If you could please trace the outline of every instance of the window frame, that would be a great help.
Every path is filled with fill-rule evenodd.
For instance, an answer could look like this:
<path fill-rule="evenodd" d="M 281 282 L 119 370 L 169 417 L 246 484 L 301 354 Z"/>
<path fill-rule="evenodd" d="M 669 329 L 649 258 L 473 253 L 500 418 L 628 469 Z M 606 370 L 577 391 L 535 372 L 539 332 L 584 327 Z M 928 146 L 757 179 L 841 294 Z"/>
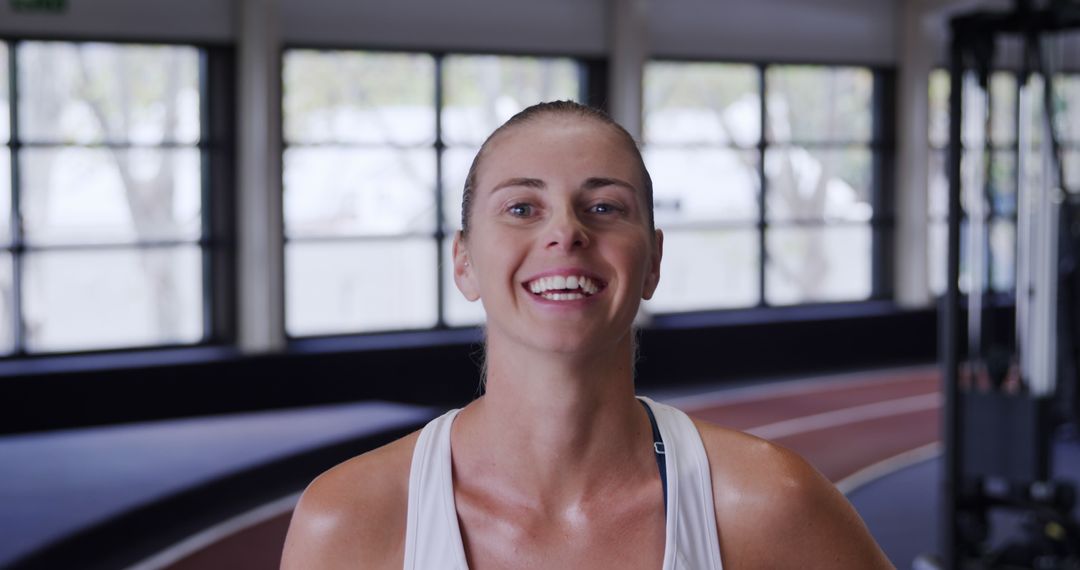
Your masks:
<path fill-rule="evenodd" d="M 235 338 L 235 281 L 232 189 L 235 185 L 232 160 L 235 154 L 234 125 L 235 91 L 231 80 L 235 65 L 233 48 L 197 40 L 127 39 L 88 37 L 39 37 L 24 35 L 0 35 L 0 41 L 7 49 L 7 64 L 10 136 L 3 146 L 9 150 L 11 203 L 8 241 L 0 250 L 10 255 L 12 271 L 12 312 L 6 325 L 12 327 L 12 350 L 0 356 L 0 362 L 19 367 L 17 363 L 100 356 L 117 363 L 120 356 L 185 351 L 205 352 L 208 348 L 225 346 Z M 117 46 L 185 47 L 197 51 L 200 136 L 194 144 L 179 144 L 173 141 L 146 145 L 124 142 L 67 143 L 60 141 L 23 141 L 19 131 L 19 46 L 29 42 L 77 45 L 102 44 Z M 27 350 L 24 311 L 24 266 L 26 253 L 61 251 L 144 251 L 183 245 L 198 248 L 200 269 L 201 331 L 197 341 L 184 343 L 151 343 L 118 346 L 32 351 Z M 193 149 L 199 156 L 200 231 L 197 239 L 138 240 L 126 243 L 46 244 L 26 244 L 20 221 L 22 182 L 19 156 L 22 150 L 36 148 L 104 148 Z"/>
<path fill-rule="evenodd" d="M 428 334 L 434 331 L 453 331 L 448 338 L 459 338 L 463 333 L 469 338 L 476 336 L 471 332 L 484 324 L 451 325 L 447 321 L 447 297 L 457 293 L 449 289 L 442 268 L 446 262 L 445 247 L 447 240 L 453 239 L 453 232 L 445 224 L 444 154 L 448 149 L 461 148 L 465 145 L 448 143 L 443 139 L 442 112 L 444 106 L 445 58 L 455 56 L 473 56 L 555 58 L 572 60 L 577 68 L 579 80 L 577 100 L 606 110 L 607 96 L 607 59 L 575 54 L 535 51 L 401 48 L 378 46 L 284 43 L 280 52 L 280 75 L 283 81 L 282 90 L 284 95 L 285 55 L 292 50 L 386 54 L 426 55 L 432 58 L 434 75 L 433 106 L 435 121 L 434 140 L 429 144 L 412 146 L 408 148 L 434 149 L 435 158 L 434 179 L 435 226 L 432 232 L 415 232 L 386 235 L 362 235 L 307 237 L 289 237 L 285 227 L 285 212 L 282 208 L 282 249 L 287 248 L 289 243 L 355 243 L 405 240 L 421 238 L 433 240 L 436 250 L 436 321 L 432 327 L 383 329 L 309 334 L 292 334 L 285 323 L 284 337 L 289 346 L 309 347 L 323 340 L 344 339 L 351 346 L 349 339 L 360 339 L 361 344 L 369 344 L 364 338 L 375 337 L 375 345 L 382 346 L 377 337 L 400 338 L 404 335 L 412 335 L 425 339 L 435 339 Z M 281 157 L 289 147 L 318 147 L 321 143 L 291 143 L 286 140 L 284 108 L 282 104 L 281 137 Z M 377 147 L 377 144 L 333 143 L 333 147 Z M 288 298 L 288 264 L 286 260 L 284 274 L 284 303 Z"/>
<path fill-rule="evenodd" d="M 729 144 L 724 147 L 757 153 L 758 207 L 757 220 L 744 222 L 712 222 L 696 224 L 693 229 L 729 229 L 753 227 L 756 231 L 759 251 L 757 269 L 757 303 L 749 306 L 726 308 L 711 308 L 655 313 L 661 323 L 698 322 L 702 313 L 719 313 L 714 320 L 720 323 L 733 319 L 728 313 L 760 314 L 766 312 L 802 314 L 807 307 L 814 315 L 827 314 L 833 306 L 839 313 L 847 313 L 852 305 L 876 306 L 894 300 L 894 271 L 893 264 L 895 216 L 896 112 L 896 70 L 891 67 L 861 63 L 784 60 L 750 60 L 734 58 L 692 57 L 656 54 L 646 60 L 646 65 L 651 62 L 683 64 L 727 64 L 752 66 L 755 70 L 759 97 L 759 136 L 756 145 L 748 148 Z M 782 142 L 769 141 L 767 135 L 768 69 L 777 66 L 799 66 L 829 68 L 861 68 L 872 73 L 873 87 L 871 102 L 871 139 L 867 142 L 845 140 L 829 141 L 809 141 L 794 139 Z M 767 234 L 770 227 L 789 228 L 868 227 L 871 236 L 870 293 L 866 298 L 829 301 L 811 301 L 787 304 L 770 304 L 766 296 L 768 264 Z M 869 221 L 831 220 L 800 220 L 770 221 L 767 215 L 768 187 L 765 160 L 768 150 L 792 145 L 821 149 L 860 148 L 870 152 L 869 190 L 872 213 Z M 660 146 L 664 148 L 679 148 L 678 144 Z"/>
<path fill-rule="evenodd" d="M 85 350 L 29 353 L 18 349 L 26 346 L 17 339 L 15 352 L 0 357 L 0 362 L 102 353 L 108 355 L 218 346 L 227 348 L 236 337 L 236 270 L 234 221 L 235 207 L 235 48 L 206 42 L 148 39 L 58 38 L 11 37 L 0 35 L 0 41 L 8 45 L 9 76 L 17 75 L 14 46 L 23 41 L 152 45 L 174 45 L 197 48 L 200 52 L 201 136 L 197 145 L 201 159 L 203 228 L 198 244 L 202 256 L 203 336 L 195 344 L 149 345 Z M 779 61 L 750 61 L 730 59 L 655 56 L 647 61 L 730 63 L 754 64 L 764 94 L 765 70 L 771 65 L 853 66 L 869 69 L 874 77 L 871 142 L 866 147 L 872 155 L 871 189 L 872 217 L 868 222 L 814 222 L 815 227 L 849 224 L 867 224 L 871 231 L 871 295 L 865 299 L 771 305 L 765 301 L 766 233 L 769 226 L 791 224 L 768 222 L 760 212 L 755 226 L 761 251 L 758 262 L 758 305 L 654 314 L 653 327 L 680 327 L 685 314 L 693 322 L 717 320 L 718 325 L 734 319 L 740 322 L 766 312 L 773 315 L 769 320 L 784 319 L 783 315 L 810 312 L 817 317 L 858 312 L 858 306 L 879 307 L 882 301 L 892 301 L 893 201 L 895 158 L 895 69 L 858 63 Z M 425 49 L 347 45 L 285 43 L 281 46 L 279 61 L 282 78 L 284 54 L 291 49 L 429 54 L 436 60 L 436 117 L 442 107 L 442 59 L 449 55 L 477 55 L 570 58 L 577 64 L 581 79 L 579 101 L 605 109 L 608 101 L 607 57 L 555 52 Z M 338 339 L 349 346 L 384 345 L 379 339 L 417 337 L 420 344 L 439 343 L 443 335 L 432 336 L 432 331 L 448 331 L 455 339 L 464 334 L 473 339 L 476 325 L 449 326 L 445 321 L 447 288 L 440 270 L 437 274 L 437 324 L 431 328 L 382 330 L 294 336 L 282 330 L 288 347 L 313 348 L 323 339 Z M 434 233 L 421 235 L 436 239 L 437 263 L 443 263 L 443 243 L 453 235 L 443 227 L 443 153 L 446 148 L 437 119 L 435 176 L 437 221 Z M 18 193 L 17 149 L 24 147 L 16 137 L 17 83 L 10 83 L 12 131 L 7 147 L 11 150 L 13 217 Z M 764 183 L 764 150 L 776 144 L 766 142 L 763 128 L 757 147 L 759 176 Z M 22 287 L 15 260 L 16 242 L 3 249 L 13 255 L 13 288 Z M 21 302 L 16 302 L 14 317 L 21 329 Z M 759 203 L 766 200 L 767 185 L 762 183 Z M 281 132 L 281 154 L 289 146 Z M 291 240 L 283 233 L 282 247 Z M 363 240 L 367 238 L 354 236 L 344 239 Z M 271 222 L 285 224 L 283 218 Z"/>
<path fill-rule="evenodd" d="M 1018 228 L 1018 201 L 1011 212 L 1002 212 L 994 200 L 989 200 L 983 221 L 987 229 L 985 247 L 986 265 L 985 288 L 983 295 L 993 299 L 996 306 L 1013 305 L 1016 285 L 1015 264 L 1018 253 L 1015 233 Z M 991 243 L 991 229 L 995 222 L 1011 222 L 1014 231 L 1013 248 L 1014 270 L 1011 289 L 1001 290 L 994 286 L 996 276 L 993 249 Z M 959 141 L 961 157 L 978 151 L 986 155 L 987 165 L 992 164 L 994 155 L 1005 154 L 1011 158 L 1014 165 L 1013 174 L 1015 175 L 1020 156 L 1019 140 L 1014 132 L 1011 142 L 1004 143 L 996 142 L 992 133 L 983 137 L 983 144 L 978 148 L 969 148 L 963 135 Z M 1017 125 L 1020 109 L 1020 91 L 1022 87 L 1016 70 L 1008 67 L 991 68 L 986 92 L 987 114 L 993 118 L 996 98 L 992 86 L 993 76 L 1000 73 L 1008 74 L 1013 81 L 1012 97 L 1014 103 L 1010 112 L 1013 126 Z M 942 175 L 947 168 L 949 141 L 935 142 L 928 128 L 927 139 L 929 154 L 941 156 Z M 937 213 L 927 210 L 928 232 L 932 227 L 947 228 L 948 211 Z M 970 216 L 961 199 L 960 226 L 962 245 L 968 239 L 967 222 Z M 1062 151 L 1080 150 L 1080 140 L 1061 140 Z M 948 81 L 950 70 L 945 66 L 934 66 L 929 75 L 929 79 L 939 73 Z M 962 247 L 960 253 L 961 283 L 965 282 L 966 248 Z M 937 299 L 943 299 L 946 289 L 935 290 L 930 282 L 932 296 Z M 931 188 L 930 180 L 937 172 L 928 169 L 927 189 Z M 1080 75 L 1076 71 L 1060 70 L 1057 75 Z M 963 193 L 964 182 L 962 173 L 960 186 Z M 941 267 L 944 287 L 945 269 Z M 945 263 L 945 255 L 942 251 L 941 262 Z M 984 179 L 984 191 L 989 182 Z M 967 296 L 967 292 L 961 290 L 960 295 Z M 949 115 L 946 107 L 945 116 Z M 942 242 L 942 247 L 948 245 Z"/>

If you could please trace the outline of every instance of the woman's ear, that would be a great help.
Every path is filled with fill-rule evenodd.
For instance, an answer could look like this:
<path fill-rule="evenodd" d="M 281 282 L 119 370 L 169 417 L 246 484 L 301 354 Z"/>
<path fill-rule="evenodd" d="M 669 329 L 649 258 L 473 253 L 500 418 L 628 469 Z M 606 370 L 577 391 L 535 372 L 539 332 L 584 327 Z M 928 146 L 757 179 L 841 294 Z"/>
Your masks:
<path fill-rule="evenodd" d="M 646 275 L 642 298 L 647 300 L 651 299 L 658 285 L 660 277 L 660 269 L 663 250 L 663 235 L 662 230 L 656 229 L 652 251 L 652 256 L 650 260 L 650 264 Z"/>
<path fill-rule="evenodd" d="M 454 269 L 454 280 L 456 285 L 465 298 L 471 302 L 479 299 L 479 290 L 477 286 L 473 268 L 471 264 L 465 240 L 461 231 L 457 231 L 454 236 L 452 250 Z"/>

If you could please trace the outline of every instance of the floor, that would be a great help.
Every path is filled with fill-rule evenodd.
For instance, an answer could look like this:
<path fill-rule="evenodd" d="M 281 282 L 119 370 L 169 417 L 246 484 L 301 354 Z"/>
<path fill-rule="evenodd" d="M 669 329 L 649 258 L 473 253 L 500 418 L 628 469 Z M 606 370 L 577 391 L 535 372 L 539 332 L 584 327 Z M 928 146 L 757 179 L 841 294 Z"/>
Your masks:
<path fill-rule="evenodd" d="M 192 419 L 154 422 L 0 437 L 0 552 L 0 568 L 63 537 L 184 490 L 308 449 L 426 420 L 435 412 L 429 409 L 390 403 L 369 402 L 364 403 Z"/>

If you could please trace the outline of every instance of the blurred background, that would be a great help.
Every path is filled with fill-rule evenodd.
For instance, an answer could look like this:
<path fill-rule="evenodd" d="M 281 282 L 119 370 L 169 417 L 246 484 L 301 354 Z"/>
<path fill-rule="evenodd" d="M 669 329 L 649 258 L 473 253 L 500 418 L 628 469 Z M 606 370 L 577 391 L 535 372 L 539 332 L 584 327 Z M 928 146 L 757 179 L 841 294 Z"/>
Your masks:
<path fill-rule="evenodd" d="M 477 396 L 483 310 L 455 290 L 449 260 L 466 171 L 484 137 L 511 115 L 540 100 L 571 99 L 605 108 L 639 140 L 655 186 L 656 225 L 665 231 L 664 273 L 655 298 L 643 304 L 638 391 L 712 421 L 750 431 L 799 450 L 848 494 L 897 567 L 909 568 L 919 554 L 941 552 L 942 430 L 939 312 L 947 282 L 949 18 L 975 10 L 1012 8 L 1012 3 L 971 0 L 400 0 L 392 2 L 327 0 L 5 0 L 0 6 L 0 505 L 0 568 L 275 568 L 292 506 L 308 480 L 337 462 L 398 437 Z M 1017 266 L 1019 134 L 1026 74 L 1020 58 L 1004 58 L 989 71 L 985 96 L 964 96 L 963 185 L 986 189 L 980 263 L 961 254 L 956 284 L 960 294 L 980 290 L 990 320 L 1014 322 Z M 1052 99 L 1067 190 L 1080 187 L 1080 47 L 1057 44 Z M 1080 474 L 1075 438 L 1053 436 L 1065 455 L 1054 472 Z"/>

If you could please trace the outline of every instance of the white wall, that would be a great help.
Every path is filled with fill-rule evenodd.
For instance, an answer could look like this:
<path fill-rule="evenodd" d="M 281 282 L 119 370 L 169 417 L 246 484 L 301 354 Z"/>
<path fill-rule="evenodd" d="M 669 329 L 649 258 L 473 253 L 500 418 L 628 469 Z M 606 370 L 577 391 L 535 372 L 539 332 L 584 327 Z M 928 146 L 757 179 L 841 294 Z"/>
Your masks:
<path fill-rule="evenodd" d="M 851 63 L 888 64 L 895 62 L 897 55 L 894 23 L 898 0 L 655 0 L 651 4 L 650 21 L 653 53 L 671 57 L 688 56 L 761 60 L 812 61 Z"/>
<path fill-rule="evenodd" d="M 404 0 L 382 1 L 332 0 L 280 0 L 283 38 L 286 43 L 432 48 L 471 50 L 488 50 L 596 55 L 607 51 L 604 0 Z"/>
<path fill-rule="evenodd" d="M 10 35 L 51 38 L 76 38 L 221 42 L 230 41 L 235 37 L 234 6 L 232 1 L 220 0 L 68 0 L 67 10 L 59 14 L 30 14 L 13 11 L 9 1 L 0 2 L 0 35 Z"/>
<path fill-rule="evenodd" d="M 948 17 L 978 8 L 1008 9 L 1012 0 L 645 0 L 648 5 L 648 44 L 652 53 L 663 56 L 750 60 L 810 61 L 896 65 L 903 59 L 899 23 L 903 18 L 902 7 L 917 4 L 936 64 L 945 64 Z M 547 53 L 603 56 L 611 44 L 607 0 L 274 0 L 280 12 L 282 40 L 287 44 Z M 68 0 L 68 10 L 60 14 L 30 14 L 13 12 L 10 2 L 0 2 L 0 36 L 59 38 L 196 41 L 216 43 L 234 43 L 238 37 L 237 0 Z"/>
<path fill-rule="evenodd" d="M 269 4 L 279 9 L 283 42 L 323 45 L 349 45 L 378 47 L 510 51 L 533 51 L 571 54 L 598 55 L 606 52 L 605 0 L 278 0 Z M 14 12 L 7 1 L 0 3 L 0 35 L 52 38 L 81 38 L 229 42 L 237 40 L 237 2 L 228 0 L 68 0 L 68 10 L 59 14 L 31 14 Z"/>
<path fill-rule="evenodd" d="M 282 41 L 288 44 L 422 48 L 603 55 L 610 44 L 606 0 L 279 0 Z M 648 0 L 648 43 L 655 53 L 672 56 L 891 64 L 897 60 L 895 24 L 897 0 Z M 236 2 L 225 0 L 68 0 L 68 12 L 55 15 L 13 13 L 8 2 L 0 3 L 0 34 L 42 37 L 95 37 L 105 39 L 160 39 L 232 42 L 237 37 Z"/>

